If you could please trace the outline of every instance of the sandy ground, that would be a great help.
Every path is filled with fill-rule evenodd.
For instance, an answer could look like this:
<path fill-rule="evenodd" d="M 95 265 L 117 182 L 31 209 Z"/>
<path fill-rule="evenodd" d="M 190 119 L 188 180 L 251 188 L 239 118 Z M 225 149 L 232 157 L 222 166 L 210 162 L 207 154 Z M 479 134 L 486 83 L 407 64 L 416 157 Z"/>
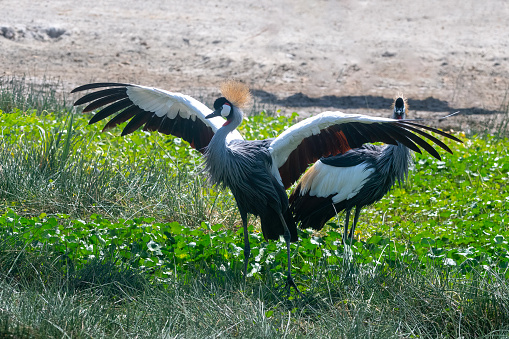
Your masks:
<path fill-rule="evenodd" d="M 408 98 L 414 117 L 437 116 L 459 110 L 466 115 L 437 125 L 468 130 L 476 124 L 482 127 L 497 117 L 496 113 L 505 110 L 509 85 L 509 2 L 497 0 L 449 0 L 405 1 L 388 0 L 330 1 L 321 0 L 245 1 L 205 0 L 169 1 L 158 0 L 146 1 L 86 1 L 82 3 L 69 0 L 38 1 L 20 0 L 0 0 L 0 76 L 28 75 L 36 81 L 44 76 L 59 78 L 67 91 L 78 85 L 93 81 L 127 81 L 187 93 L 210 103 L 218 94 L 218 85 L 222 80 L 233 77 L 249 84 L 255 97 L 254 109 L 281 110 L 282 115 L 295 111 L 304 116 L 327 110 L 338 110 L 375 115 L 388 115 L 392 97 L 402 91 Z"/>

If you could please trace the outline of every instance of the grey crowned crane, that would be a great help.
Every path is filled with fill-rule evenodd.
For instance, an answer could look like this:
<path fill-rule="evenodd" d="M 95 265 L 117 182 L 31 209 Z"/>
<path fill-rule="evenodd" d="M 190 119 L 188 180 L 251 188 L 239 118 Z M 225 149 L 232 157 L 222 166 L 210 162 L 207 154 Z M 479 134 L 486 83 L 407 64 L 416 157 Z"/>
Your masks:
<path fill-rule="evenodd" d="M 93 89 L 102 89 L 86 95 L 76 101 L 75 105 L 89 104 L 82 111 L 87 112 L 106 106 L 90 119 L 90 124 L 116 114 L 106 125 L 105 130 L 131 119 L 123 130 L 122 135 L 131 133 L 143 126 L 145 131 L 155 131 L 180 137 L 205 155 L 205 166 L 212 184 L 229 188 L 235 197 L 242 220 L 244 233 L 244 274 L 246 274 L 250 250 L 247 229 L 248 213 L 260 217 L 262 231 L 265 239 L 277 240 L 282 234 L 286 243 L 288 263 L 287 286 L 297 289 L 291 274 L 290 242 L 298 241 L 297 228 L 290 210 L 286 191 L 306 170 L 309 165 L 321 158 L 345 152 L 371 142 L 399 143 L 419 153 L 419 146 L 439 158 L 438 152 L 415 133 L 432 141 L 439 146 L 450 152 L 448 146 L 420 129 L 426 129 L 456 140 L 444 132 L 413 122 L 334 112 L 325 112 L 297 123 L 274 139 L 244 141 L 236 129 L 243 120 L 242 108 L 250 99 L 249 89 L 240 82 L 228 81 L 221 86 L 222 97 L 215 100 L 212 111 L 194 98 L 181 94 L 132 84 L 106 83 L 87 84 L 74 89 L 72 93 Z"/>
<path fill-rule="evenodd" d="M 322 229 L 327 221 L 340 212 L 345 211 L 345 218 L 343 242 L 353 237 L 361 210 L 365 206 L 370 205 L 380 200 L 397 183 L 402 184 L 407 177 L 411 158 L 409 147 L 398 140 L 394 145 L 378 146 L 367 144 L 338 155 L 322 158 L 315 163 L 302 177 L 289 199 L 291 208 L 296 221 L 303 228 Z M 403 96 L 397 96 L 394 101 L 392 118 L 399 120 L 406 119 L 408 107 L 406 100 Z M 350 212 L 355 207 L 355 214 L 352 226 L 348 232 Z M 429 138 L 436 144 L 450 152 L 448 148 L 438 140 Z M 440 159 L 439 154 L 430 152 L 435 158 Z M 461 142 L 462 141 L 446 134 L 448 138 Z"/>

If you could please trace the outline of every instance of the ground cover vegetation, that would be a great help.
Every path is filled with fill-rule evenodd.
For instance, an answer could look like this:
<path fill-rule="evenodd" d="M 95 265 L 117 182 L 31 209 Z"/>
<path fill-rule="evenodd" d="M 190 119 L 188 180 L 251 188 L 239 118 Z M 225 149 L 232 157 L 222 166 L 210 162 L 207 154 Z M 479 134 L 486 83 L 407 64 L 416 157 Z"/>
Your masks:
<path fill-rule="evenodd" d="M 408 182 L 362 213 L 355 239 L 349 246 L 342 246 L 342 216 L 332 219 L 321 233 L 302 229 L 299 243 L 292 244 L 293 266 L 296 282 L 304 294 L 303 298 L 284 289 L 286 252 L 282 242 L 265 242 L 253 217 L 250 221 L 251 260 L 247 279 L 242 276 L 243 240 L 238 213 L 231 193 L 210 187 L 204 179 L 201 155 L 179 139 L 140 131 L 121 139 L 119 128 L 101 134 L 101 124 L 87 126 L 90 116 L 78 115 L 48 86 L 31 88 L 25 82 L 3 81 L 0 87 L 0 205 L 0 336 L 15 338 L 46 337 L 147 337 L 328 337 L 333 338 L 388 337 L 502 337 L 509 334 L 508 266 L 509 178 L 508 140 L 500 135 L 462 135 L 465 145 L 449 143 L 455 154 L 443 154 L 443 161 L 417 153 Z M 293 123 L 299 116 L 278 117 L 261 113 L 248 118 L 239 130 L 248 139 L 272 137 Z"/>

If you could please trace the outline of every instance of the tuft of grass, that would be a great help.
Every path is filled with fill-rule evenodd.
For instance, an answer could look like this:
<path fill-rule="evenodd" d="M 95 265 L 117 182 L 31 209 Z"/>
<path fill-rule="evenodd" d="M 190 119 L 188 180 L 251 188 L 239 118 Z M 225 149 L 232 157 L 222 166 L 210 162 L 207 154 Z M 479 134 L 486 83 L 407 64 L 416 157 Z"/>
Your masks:
<path fill-rule="evenodd" d="M 89 218 L 93 213 L 115 218 L 129 219 L 149 214 L 166 221 L 176 221 L 188 225 L 214 220 L 229 224 L 235 221 L 236 216 L 225 218 L 217 209 L 233 209 L 234 201 L 229 193 L 215 192 L 205 182 L 205 177 L 200 174 L 202 168 L 200 156 L 179 141 L 156 134 L 142 133 L 125 138 L 114 138 L 111 133 L 103 134 L 98 133 L 99 126 L 85 127 L 88 117 L 68 113 L 66 116 L 14 113 L 0 115 L 3 121 L 0 154 L 0 198 L 5 207 L 13 208 L 27 215 L 39 214 L 41 210 L 48 214 L 66 214 L 76 218 Z M 192 155 L 186 160 L 184 156 Z"/>
<path fill-rule="evenodd" d="M 481 116 L 476 117 L 475 115 L 465 117 L 468 128 L 467 137 L 483 137 L 491 135 L 499 139 L 503 139 L 509 137 L 509 87 L 508 87 L 502 99 L 499 107 L 495 114 L 491 114 L 485 117 Z"/>
<path fill-rule="evenodd" d="M 68 273 L 69 285 L 72 289 L 77 291 L 82 290 L 91 290 L 100 295 L 109 296 L 114 298 L 120 294 L 126 294 L 131 295 L 137 292 L 141 293 L 146 287 L 148 280 L 141 271 L 121 262 L 119 264 L 119 258 L 105 257 L 101 259 L 94 257 L 87 261 L 76 270 L 72 270 Z"/>
<path fill-rule="evenodd" d="M 68 102 L 66 98 L 65 91 L 62 81 L 59 79 L 43 77 L 42 79 L 33 79 L 25 75 L 20 77 L 12 76 L 0 76 L 0 111 L 8 113 L 19 111 L 23 112 L 34 111 L 40 114 L 47 112 L 66 112 L 73 111 L 72 103 Z"/>
<path fill-rule="evenodd" d="M 5 312 L 0 311 L 0 337 L 6 339 L 20 339 L 37 338 L 40 336 L 35 335 L 34 331 L 31 329 L 13 322 L 9 315 L 4 313 Z"/>
<path fill-rule="evenodd" d="M 502 115 L 497 122 L 492 122 L 490 121 L 488 125 L 493 125 L 491 129 L 496 131 L 495 135 L 502 138 L 506 138 L 509 137 L 509 89 L 507 89 L 499 111 L 502 112 Z"/>

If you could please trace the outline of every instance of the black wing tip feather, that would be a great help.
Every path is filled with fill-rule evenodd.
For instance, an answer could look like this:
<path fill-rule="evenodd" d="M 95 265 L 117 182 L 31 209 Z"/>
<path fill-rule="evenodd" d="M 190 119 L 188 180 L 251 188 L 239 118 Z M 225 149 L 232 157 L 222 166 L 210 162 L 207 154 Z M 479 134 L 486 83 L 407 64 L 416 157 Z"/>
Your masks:
<path fill-rule="evenodd" d="M 119 98 L 127 97 L 127 87 L 119 87 L 117 88 L 110 88 L 91 92 L 83 96 L 74 102 L 74 106 L 76 106 L 87 103 L 92 102 L 96 104 L 104 101 L 108 97 L 111 99 L 115 97 Z M 112 102 L 114 101 L 109 101 Z"/>
<path fill-rule="evenodd" d="M 420 128 L 425 129 L 438 134 L 460 143 L 463 143 L 463 141 L 453 135 L 435 128 L 431 127 L 421 124 L 404 120 L 400 120 L 397 122 L 401 123 L 415 126 Z"/>
<path fill-rule="evenodd" d="M 147 123 L 154 114 L 154 113 L 146 111 L 142 111 L 133 117 L 128 123 L 123 130 L 121 136 L 124 136 L 129 134 L 132 133 L 137 130 L 146 123 Z"/>
<path fill-rule="evenodd" d="M 74 93 L 86 90 L 98 88 L 107 87 L 118 87 L 133 86 L 132 84 L 118 83 L 111 83 L 106 82 L 102 83 L 93 83 L 87 84 L 74 88 L 70 93 Z"/>
<path fill-rule="evenodd" d="M 408 135 L 406 136 L 413 141 L 418 145 L 437 159 L 441 160 L 441 158 L 438 152 L 433 146 L 428 143 L 422 138 L 415 134 L 410 131 L 407 131 Z"/>
<path fill-rule="evenodd" d="M 430 134 L 423 131 L 419 129 L 407 124 L 405 127 L 407 129 L 424 137 L 431 141 L 446 151 L 451 154 L 453 154 L 453 151 L 444 143 Z"/>
<path fill-rule="evenodd" d="M 438 152 L 434 148 L 421 138 L 411 132 L 417 133 L 430 140 L 443 149 L 448 152 L 452 154 L 452 150 L 446 145 L 437 139 L 427 133 L 418 130 L 418 128 L 421 128 L 441 135 L 456 141 L 463 143 L 461 140 L 447 133 L 434 128 L 428 126 L 402 120 L 403 121 L 397 121 L 403 123 L 400 125 L 408 134 L 408 136 L 416 142 L 435 158 L 439 160 L 443 160 L 442 159 Z M 416 128 L 410 127 L 415 126 Z"/>
<path fill-rule="evenodd" d="M 125 98 L 127 96 L 125 92 L 123 93 L 118 93 L 106 96 L 98 99 L 92 102 L 85 107 L 82 112 L 85 113 L 90 112 L 96 109 Z"/>
<path fill-rule="evenodd" d="M 422 154 L 422 152 L 420 149 L 408 135 L 408 134 L 412 134 L 403 127 L 396 124 L 392 124 L 390 123 L 385 125 L 386 127 L 386 132 L 389 133 L 392 138 L 410 149 L 415 152 Z"/>

